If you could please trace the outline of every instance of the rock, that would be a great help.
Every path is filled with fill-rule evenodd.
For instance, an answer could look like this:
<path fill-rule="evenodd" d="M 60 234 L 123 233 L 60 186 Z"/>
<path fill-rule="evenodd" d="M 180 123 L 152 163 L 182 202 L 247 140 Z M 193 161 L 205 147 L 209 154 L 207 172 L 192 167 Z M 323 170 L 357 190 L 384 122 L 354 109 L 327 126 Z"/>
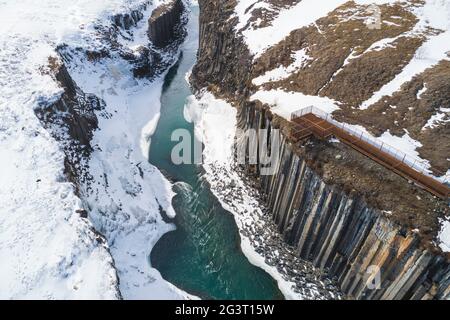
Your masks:
<path fill-rule="evenodd" d="M 79 214 L 81 218 L 86 218 L 84 219 L 88 218 L 88 212 L 86 210 L 82 209 L 77 209 L 75 212 Z"/>

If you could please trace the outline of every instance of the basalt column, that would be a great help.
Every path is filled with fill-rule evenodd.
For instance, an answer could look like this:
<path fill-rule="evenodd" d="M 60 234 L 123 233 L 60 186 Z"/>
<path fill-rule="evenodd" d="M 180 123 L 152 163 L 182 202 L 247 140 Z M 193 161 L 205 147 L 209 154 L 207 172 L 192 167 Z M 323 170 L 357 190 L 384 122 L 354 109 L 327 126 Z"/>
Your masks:
<path fill-rule="evenodd" d="M 420 235 L 391 220 L 379 210 L 368 205 L 362 196 L 357 193 L 348 192 L 341 186 L 326 183 L 309 159 L 302 155 L 283 133 L 281 138 L 280 159 L 273 175 L 258 175 L 262 166 L 246 166 L 247 173 L 254 175 L 259 182 L 260 189 L 272 213 L 272 217 L 287 244 L 294 246 L 299 257 L 311 261 L 318 267 L 328 271 L 329 275 L 337 279 L 343 292 L 357 299 L 444 299 L 450 297 L 450 265 L 446 256 L 436 248 L 424 246 Z M 239 126 L 243 129 L 260 129 L 265 128 L 269 139 L 275 128 L 282 126 L 281 122 L 264 109 L 259 109 L 253 104 L 248 104 L 239 110 Z"/>
<path fill-rule="evenodd" d="M 156 47 L 160 48 L 164 48 L 175 40 L 176 40 L 179 26 L 180 24 L 182 15 L 185 8 L 182 0 L 173 0 L 167 4 L 159 7 L 155 10 L 149 20 L 149 24 L 148 33 L 149 38 Z"/>

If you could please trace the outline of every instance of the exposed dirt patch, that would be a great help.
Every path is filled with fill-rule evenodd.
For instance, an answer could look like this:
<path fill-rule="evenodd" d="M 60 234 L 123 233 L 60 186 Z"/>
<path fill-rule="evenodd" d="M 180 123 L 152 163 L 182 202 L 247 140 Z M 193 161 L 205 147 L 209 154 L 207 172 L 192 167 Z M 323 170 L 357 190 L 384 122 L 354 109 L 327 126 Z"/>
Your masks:
<path fill-rule="evenodd" d="M 256 2 L 245 11 L 247 12 L 252 10 L 252 15 L 248 21 L 247 25 L 243 28 L 245 29 L 250 26 L 254 27 L 261 28 L 269 26 L 274 19 L 279 15 L 280 10 L 291 7 L 302 1 L 300 0 L 261 0 Z M 252 9 L 259 3 L 266 3 L 270 5 L 270 8 L 260 8 Z"/>
<path fill-rule="evenodd" d="M 366 6 L 355 6 L 352 2 L 338 8 L 328 16 L 321 19 L 314 25 L 293 31 L 286 39 L 270 49 L 257 60 L 254 70 L 254 78 L 281 65 L 287 66 L 293 62 L 292 55 L 296 50 L 305 49 L 311 60 L 285 80 L 264 84 L 264 89 L 282 88 L 289 91 L 295 91 L 310 95 L 321 95 L 330 97 L 350 106 L 356 106 L 367 99 L 384 84 L 394 78 L 410 60 L 424 39 L 420 37 L 403 37 L 399 39 L 390 47 L 384 50 L 371 52 L 364 54 L 374 43 L 386 38 L 395 38 L 412 29 L 417 21 L 416 17 L 409 11 L 399 4 L 392 6 L 385 5 L 381 7 L 385 22 L 391 17 L 402 17 L 396 24 L 382 24 L 381 29 L 369 29 L 364 22 L 369 16 Z"/>
<path fill-rule="evenodd" d="M 443 175 L 450 167 L 450 121 L 450 112 L 440 112 L 441 108 L 450 108 L 450 61 L 443 61 L 434 67 L 427 70 L 402 86 L 401 90 L 390 96 L 384 98 L 366 110 L 355 109 L 351 110 L 345 109 L 335 112 L 335 116 L 340 120 L 365 126 L 372 134 L 379 135 L 388 130 L 394 135 L 403 136 L 406 132 L 413 138 L 421 142 L 423 146 L 417 149 L 422 157 L 430 160 L 436 174 Z M 430 127 L 424 128 L 431 117 L 438 113 L 444 114 L 441 120 Z"/>

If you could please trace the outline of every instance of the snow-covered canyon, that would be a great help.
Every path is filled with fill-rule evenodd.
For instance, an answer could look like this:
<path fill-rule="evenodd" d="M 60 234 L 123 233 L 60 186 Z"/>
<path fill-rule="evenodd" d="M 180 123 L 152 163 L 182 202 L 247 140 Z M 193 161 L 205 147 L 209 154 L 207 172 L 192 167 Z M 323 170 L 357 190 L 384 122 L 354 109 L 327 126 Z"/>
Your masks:
<path fill-rule="evenodd" d="M 0 49 L 0 197 L 2 205 L 0 211 L 0 298 L 90 299 L 139 299 L 187 298 L 186 294 L 164 281 L 156 270 L 149 266 L 148 258 L 149 250 L 162 234 L 174 228 L 162 220 L 160 211 L 173 216 L 171 184 L 147 160 L 150 136 L 158 120 L 163 71 L 177 56 L 176 47 L 149 56 L 147 47 L 152 50 L 147 36 L 148 20 L 154 9 L 169 1 L 50 1 L 0 1 L 1 34 Z M 70 125 L 61 121 L 46 125 L 38 119 L 35 112 L 63 104 L 64 90 L 53 74 L 62 64 L 76 87 L 76 98 L 79 102 L 91 94 L 101 99 L 96 108 L 97 127 L 88 146 L 72 147 L 81 144 L 72 138 Z M 159 72 L 153 77 L 136 78 L 136 68 L 146 64 Z M 70 108 L 66 110 L 53 110 L 52 119 L 71 119 Z M 78 183 L 72 183 L 67 175 L 69 161 L 71 170 L 80 174 Z M 77 111 L 81 117 L 92 107 L 89 100 Z M 89 157 L 80 157 L 77 152 L 89 149 Z M 158 63 L 144 60 L 146 56 L 159 58 Z"/>
<path fill-rule="evenodd" d="M 188 77 L 196 95 L 189 98 L 184 114 L 196 123 L 196 134 L 204 140 L 204 179 L 225 210 L 233 214 L 241 235 L 241 248 L 247 258 L 272 276 L 287 299 L 337 299 L 347 295 L 360 299 L 449 298 L 450 217 L 448 204 L 348 148 L 337 140 L 296 142 L 289 141 L 288 121 L 292 112 L 312 105 L 330 114 L 337 121 L 412 157 L 426 174 L 442 182 L 448 181 L 449 169 L 449 30 L 450 7 L 445 0 L 365 1 L 327 0 L 321 5 L 309 0 L 232 0 L 228 1 L 201 0 L 199 61 Z M 187 14 L 179 12 L 183 6 L 198 5 L 195 0 L 43 0 L 0 1 L 0 299 L 197 299 L 164 280 L 149 260 L 150 251 L 161 237 L 176 227 L 166 221 L 175 217 L 172 185 L 148 159 L 152 138 L 159 121 L 164 77 L 180 56 Z M 273 176 L 260 176 L 261 163 L 236 167 L 233 151 L 237 129 L 261 129 L 278 129 L 282 132 L 282 157 Z M 381 291 L 366 289 L 366 270 L 371 265 L 383 270 Z M 368 27 L 373 17 L 369 8 L 380 10 L 379 28 Z"/>
<path fill-rule="evenodd" d="M 225 6 L 206 0 L 199 0 L 204 31 L 200 40 L 199 57 L 191 78 L 194 86 L 200 92 L 205 89 L 237 109 L 237 128 L 264 131 L 280 130 L 284 139 L 282 150 L 283 154 L 275 175 L 268 177 L 260 173 L 262 163 L 243 165 L 244 175 L 258 190 L 268 211 L 287 245 L 293 246 L 296 254 L 336 277 L 343 292 L 359 299 L 413 299 L 421 297 L 428 299 L 448 297 L 448 233 L 447 223 L 449 210 L 447 202 L 424 190 L 333 139 L 325 141 L 318 139 L 295 140 L 290 119 L 291 113 L 312 105 L 330 114 L 334 119 L 406 154 L 422 164 L 421 171 L 444 183 L 448 174 L 448 115 L 445 111 L 448 103 L 448 54 L 443 43 L 432 52 L 421 49 L 447 33 L 448 4 L 444 1 L 375 1 L 375 6 L 369 1 L 329 1 L 325 4 L 304 0 L 275 1 L 271 0 L 227 1 Z M 232 197 L 231 187 L 240 190 L 240 182 L 228 182 L 226 166 L 211 172 L 211 184 L 221 200 Z M 372 264 L 381 270 L 383 284 L 379 292 L 369 291 L 365 286 L 365 268 Z M 239 199 L 230 205 L 241 221 L 249 221 L 249 212 L 234 208 L 240 206 Z M 367 109 L 361 105 L 382 90 L 384 94 Z M 283 267 L 284 256 L 272 259 L 270 255 L 265 260 Z M 384 91 L 383 86 L 394 82 L 393 91 Z M 438 268 L 443 276 L 439 281 L 433 273 Z M 216 150 L 210 154 L 212 159 L 221 154 Z M 207 123 L 206 128 L 215 131 L 220 130 Z M 418 262 L 413 261 L 423 255 L 428 257 Z M 406 69 L 408 76 L 402 77 Z"/>

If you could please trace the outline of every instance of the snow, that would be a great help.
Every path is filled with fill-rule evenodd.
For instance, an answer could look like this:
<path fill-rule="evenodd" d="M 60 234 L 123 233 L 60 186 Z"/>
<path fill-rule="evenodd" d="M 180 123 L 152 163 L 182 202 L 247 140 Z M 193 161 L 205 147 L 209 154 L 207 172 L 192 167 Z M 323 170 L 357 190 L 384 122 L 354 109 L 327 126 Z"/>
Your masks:
<path fill-rule="evenodd" d="M 236 30 L 241 31 L 250 52 L 256 58 L 261 55 L 264 51 L 280 42 L 289 35 L 291 31 L 310 25 L 322 17 L 327 15 L 338 7 L 349 1 L 347 0 L 330 0 L 322 1 L 319 6 L 316 0 L 303 0 L 292 7 L 280 10 L 278 16 L 272 21 L 270 26 L 259 28 L 250 27 L 243 29 L 247 24 L 253 10 L 260 7 L 267 7 L 268 4 L 263 1 L 251 0 L 240 0 L 235 8 L 235 13 L 239 20 Z M 362 4 L 366 5 L 375 4 L 382 4 L 395 2 L 397 0 L 356 0 L 356 4 Z M 258 3 L 255 6 L 251 7 L 254 3 Z"/>
<path fill-rule="evenodd" d="M 409 133 L 405 133 L 402 137 L 392 135 L 389 131 L 386 131 L 377 139 L 382 142 L 390 146 L 395 146 L 395 148 L 415 158 L 420 159 L 419 154 L 415 149 L 422 147 L 421 143 L 410 137 Z"/>
<path fill-rule="evenodd" d="M 440 249 L 441 248 L 444 252 L 450 252 L 450 221 L 441 220 L 441 229 L 438 236 Z"/>
<path fill-rule="evenodd" d="M 418 100 L 419 99 L 423 98 L 422 97 L 422 93 L 423 94 L 427 91 L 428 87 L 427 89 L 426 84 L 424 84 L 424 87 L 418 91 L 416 96 Z"/>
<path fill-rule="evenodd" d="M 371 98 L 361 104 L 360 109 L 366 109 L 378 101 L 384 96 L 389 96 L 399 90 L 403 84 L 411 80 L 415 76 L 436 65 L 443 60 L 450 60 L 449 51 L 450 53 L 450 3 L 445 0 L 427 0 L 424 6 L 414 9 L 414 14 L 418 17 L 419 21 L 414 28 L 413 33 L 425 32 L 429 27 L 443 31 L 441 33 L 429 37 L 416 52 L 413 58 L 397 76 L 391 81 L 383 86 L 379 91 L 374 93 Z"/>
<path fill-rule="evenodd" d="M 393 47 L 394 42 L 404 35 L 403 34 L 399 35 L 399 36 L 391 38 L 384 38 L 380 40 L 373 43 L 363 54 L 364 54 L 367 52 L 377 51 L 381 51 L 389 47 Z"/>
<path fill-rule="evenodd" d="M 34 110 L 39 103 L 55 101 L 60 97 L 61 90 L 51 77 L 39 71 L 50 56 L 57 56 L 54 48 L 63 43 L 69 48 L 100 48 L 103 44 L 93 26 L 100 24 L 109 25 L 111 15 L 130 11 L 148 1 L 140 0 L 72 0 L 18 1 L 0 1 L 0 154 L 0 202 L 0 299 L 119 299 L 121 292 L 124 298 L 188 298 L 186 294 L 164 281 L 156 270 L 149 267 L 148 254 L 151 247 L 164 232 L 171 230 L 173 226 L 163 222 L 159 214 L 159 205 L 172 215 L 170 203 L 172 193 L 170 185 L 155 168 L 146 161 L 148 146 L 145 142 L 151 134 L 158 117 L 161 79 L 152 84 L 133 80 L 126 62 L 117 57 L 105 63 L 78 65 L 75 57 L 68 67 L 72 76 L 85 92 L 95 93 L 106 100 L 106 109 L 112 116 L 108 119 L 98 113 L 100 130 L 96 131 L 93 141 L 95 150 L 89 162 L 95 193 L 90 193 L 81 186 L 83 197 L 79 199 L 64 173 L 64 154 L 59 143 L 52 138 L 35 116 Z M 145 25 L 141 24 L 129 46 L 143 40 Z M 77 209 L 89 209 L 91 220 L 81 219 Z M 94 228 L 105 235 L 108 244 L 100 243 Z M 146 15 L 150 14 L 153 6 L 149 6 Z M 153 1 L 154 6 L 162 1 Z"/>
<path fill-rule="evenodd" d="M 130 8 L 134 8 L 147 1 L 143 0 L 98 0 L 94 1 L 86 0 L 47 0 L 43 1 L 25 0 L 18 0 L 12 1 L 4 0 L 0 2 L 0 18 L 2 30 L 1 38 L 9 37 L 13 38 L 24 37 L 35 40 L 40 39 L 49 44 L 58 44 L 64 42 L 77 42 L 81 43 L 84 41 L 81 33 L 88 34 L 88 29 L 92 28 L 92 22 L 101 19 L 106 19 L 116 13 L 126 12 Z"/>
<path fill-rule="evenodd" d="M 210 93 L 205 93 L 199 101 L 193 96 L 188 97 L 185 107 L 185 113 L 187 121 L 195 123 L 195 134 L 205 145 L 203 152 L 203 157 L 208 160 L 208 164 L 214 163 L 219 164 L 228 163 L 230 160 L 230 151 L 233 145 L 235 131 L 228 128 L 234 128 L 236 121 L 236 110 L 231 108 L 229 104 L 222 100 L 215 99 Z"/>
<path fill-rule="evenodd" d="M 25 299 L 43 298 L 50 299 L 119 299 L 118 281 L 108 247 L 98 243 L 90 222 L 81 218 L 75 210 L 83 208 L 83 203 L 75 194 L 74 188 L 64 176 L 64 155 L 58 144 L 41 125 L 33 112 L 39 101 L 57 100 L 62 91 L 50 77 L 39 72 L 39 68 L 47 63 L 47 58 L 55 54 L 54 47 L 62 41 L 78 43 L 83 42 L 79 26 L 91 22 L 104 14 L 124 9 L 124 1 L 24 1 L 0 1 L 0 24 L 2 31 L 0 35 L 0 148 L 1 152 L 0 171 L 2 182 L 0 186 L 0 261 L 0 298 Z"/>
<path fill-rule="evenodd" d="M 431 129 L 441 125 L 444 123 L 450 122 L 450 108 L 440 108 L 440 110 L 428 120 L 426 125 L 421 130 L 425 130 L 429 128 Z"/>
<path fill-rule="evenodd" d="M 305 95 L 299 92 L 289 92 L 278 89 L 276 90 L 271 90 L 267 91 L 263 90 L 258 91 L 250 97 L 251 100 L 258 100 L 271 106 L 271 111 L 288 120 L 291 118 L 291 113 L 307 107 L 314 106 L 327 113 L 331 113 L 334 111 L 339 109 L 337 102 L 329 98 L 316 96 Z"/>
<path fill-rule="evenodd" d="M 270 82 L 279 81 L 287 78 L 294 73 L 303 67 L 307 62 L 313 59 L 306 53 L 306 49 L 302 49 L 297 51 L 292 54 L 292 58 L 295 59 L 293 63 L 286 67 L 282 66 L 267 72 L 263 75 L 252 80 L 253 84 L 259 86 L 265 83 Z"/>

